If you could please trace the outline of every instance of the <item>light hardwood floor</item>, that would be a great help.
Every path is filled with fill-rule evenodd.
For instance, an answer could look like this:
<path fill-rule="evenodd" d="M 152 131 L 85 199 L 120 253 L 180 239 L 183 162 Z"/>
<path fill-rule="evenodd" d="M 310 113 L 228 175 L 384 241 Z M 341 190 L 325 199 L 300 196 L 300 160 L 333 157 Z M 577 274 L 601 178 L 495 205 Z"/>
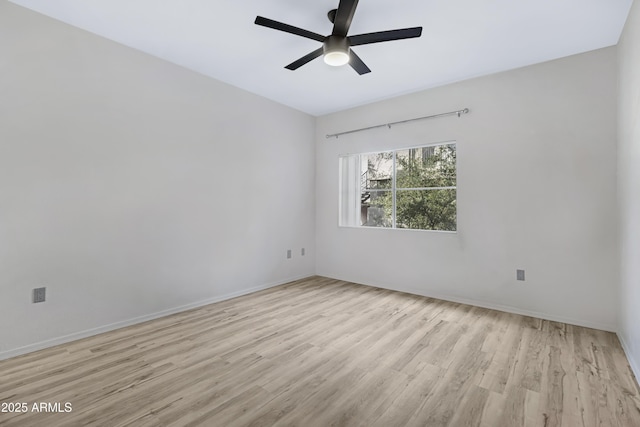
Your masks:
<path fill-rule="evenodd" d="M 0 426 L 272 426 L 482 426 L 493 427 L 544 426 L 640 426 L 640 392 L 615 334 L 323 278 L 315 277 L 0 362 L 0 403 L 23 402 L 30 404 L 28 413 L 0 413 Z M 31 413 L 33 402 L 71 402 L 72 413 Z"/>

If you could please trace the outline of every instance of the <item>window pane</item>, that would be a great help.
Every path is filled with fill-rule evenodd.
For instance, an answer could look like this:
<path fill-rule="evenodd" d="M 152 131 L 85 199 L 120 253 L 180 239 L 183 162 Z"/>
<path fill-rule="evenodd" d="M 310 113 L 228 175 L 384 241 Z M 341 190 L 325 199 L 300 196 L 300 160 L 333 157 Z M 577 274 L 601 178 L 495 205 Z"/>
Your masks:
<path fill-rule="evenodd" d="M 393 152 L 383 152 L 381 153 L 377 153 L 362 155 L 361 158 L 361 177 L 363 190 L 376 189 L 391 189 L 392 184 L 393 164 Z"/>
<path fill-rule="evenodd" d="M 456 189 L 446 189 L 444 190 L 399 190 L 396 194 L 396 228 L 456 231 Z"/>
<path fill-rule="evenodd" d="M 361 205 L 361 223 L 364 226 L 379 227 L 392 227 L 392 191 L 368 191 L 362 194 Z"/>
<path fill-rule="evenodd" d="M 451 187 L 449 186 L 456 186 L 456 148 L 455 144 L 440 145 L 396 151 L 397 162 L 396 169 L 397 188 Z"/>

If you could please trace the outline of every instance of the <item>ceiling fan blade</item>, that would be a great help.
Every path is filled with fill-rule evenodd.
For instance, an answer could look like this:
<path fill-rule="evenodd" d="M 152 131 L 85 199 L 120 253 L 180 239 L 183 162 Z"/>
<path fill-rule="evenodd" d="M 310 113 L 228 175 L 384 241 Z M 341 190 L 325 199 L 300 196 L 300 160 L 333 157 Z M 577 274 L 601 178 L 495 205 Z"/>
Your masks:
<path fill-rule="evenodd" d="M 346 37 L 347 34 L 351 25 L 351 22 L 355 12 L 358 2 L 358 0 L 340 0 L 338 8 L 336 13 L 334 22 L 334 26 L 332 34 L 334 36 Z"/>
<path fill-rule="evenodd" d="M 365 63 L 361 60 L 359 56 L 357 56 L 351 49 L 349 53 L 350 59 L 349 63 L 354 70 L 360 75 L 362 75 L 371 72 L 371 71 Z"/>
<path fill-rule="evenodd" d="M 255 24 L 266 27 L 289 33 L 321 42 L 323 42 L 326 37 L 319 34 L 296 27 L 276 21 L 266 18 L 259 16 L 257 16 L 255 20 Z"/>
<path fill-rule="evenodd" d="M 362 34 L 351 36 L 348 37 L 349 45 L 354 46 L 390 41 L 404 39 L 420 37 L 422 32 L 422 27 L 412 27 L 414 28 L 409 28 Z"/>
<path fill-rule="evenodd" d="M 295 70 L 323 54 L 323 49 L 322 47 L 318 49 L 293 62 L 285 67 L 286 68 L 290 70 Z"/>

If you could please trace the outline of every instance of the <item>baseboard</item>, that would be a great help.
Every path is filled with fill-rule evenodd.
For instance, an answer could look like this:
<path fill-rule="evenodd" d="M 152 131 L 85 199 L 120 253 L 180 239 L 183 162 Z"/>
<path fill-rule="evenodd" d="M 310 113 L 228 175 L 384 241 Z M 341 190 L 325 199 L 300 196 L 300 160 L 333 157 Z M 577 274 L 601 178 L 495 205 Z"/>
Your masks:
<path fill-rule="evenodd" d="M 625 353 L 627 360 L 632 371 L 636 378 L 636 382 L 640 385 L 640 367 L 633 358 L 630 349 L 625 340 L 622 334 L 617 333 L 618 338 Z"/>
<path fill-rule="evenodd" d="M 18 348 L 0 352 L 0 360 L 3 360 L 66 343 L 144 322 L 218 302 L 249 294 L 291 282 L 309 277 L 309 275 L 286 278 L 279 281 L 267 283 L 262 285 L 200 301 L 133 318 L 94 328 L 85 330 L 39 342 Z"/>
<path fill-rule="evenodd" d="M 498 304 L 490 302 L 472 299 L 449 295 L 407 287 L 396 287 L 378 283 L 362 283 L 347 279 L 333 278 L 337 280 L 343 280 L 368 286 L 391 290 L 423 296 L 451 302 L 460 303 L 499 311 L 543 319 L 563 323 L 616 333 L 618 330 L 617 325 L 605 324 L 549 314 L 547 313 L 533 311 L 511 306 Z"/>

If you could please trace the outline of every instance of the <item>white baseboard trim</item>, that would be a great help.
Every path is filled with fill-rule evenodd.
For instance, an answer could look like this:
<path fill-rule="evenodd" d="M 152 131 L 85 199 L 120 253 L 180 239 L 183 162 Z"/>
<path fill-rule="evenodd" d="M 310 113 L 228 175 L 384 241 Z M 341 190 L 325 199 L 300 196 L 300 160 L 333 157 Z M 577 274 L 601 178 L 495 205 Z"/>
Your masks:
<path fill-rule="evenodd" d="M 333 278 L 337 280 L 343 280 L 368 286 L 370 286 L 428 297 L 446 301 L 470 305 L 509 313 L 533 317 L 563 323 L 616 333 L 618 330 L 617 325 L 605 324 L 576 319 L 523 309 L 515 307 L 478 300 L 449 295 L 407 287 L 398 287 L 377 283 L 364 283 L 342 278 Z M 325 276 L 320 273 L 319 276 Z"/>
<path fill-rule="evenodd" d="M 293 277 L 274 282 L 267 283 L 262 285 L 188 304 L 133 318 L 94 328 L 77 332 L 16 348 L 0 352 L 0 360 L 3 360 L 40 350 L 107 332 L 136 324 L 192 309 L 242 296 L 312 276 L 304 275 L 303 276 Z"/>
<path fill-rule="evenodd" d="M 640 366 L 633 358 L 629 348 L 622 334 L 621 333 L 617 333 L 618 338 L 625 353 L 627 360 L 632 371 L 635 376 L 637 384 L 640 384 Z"/>

